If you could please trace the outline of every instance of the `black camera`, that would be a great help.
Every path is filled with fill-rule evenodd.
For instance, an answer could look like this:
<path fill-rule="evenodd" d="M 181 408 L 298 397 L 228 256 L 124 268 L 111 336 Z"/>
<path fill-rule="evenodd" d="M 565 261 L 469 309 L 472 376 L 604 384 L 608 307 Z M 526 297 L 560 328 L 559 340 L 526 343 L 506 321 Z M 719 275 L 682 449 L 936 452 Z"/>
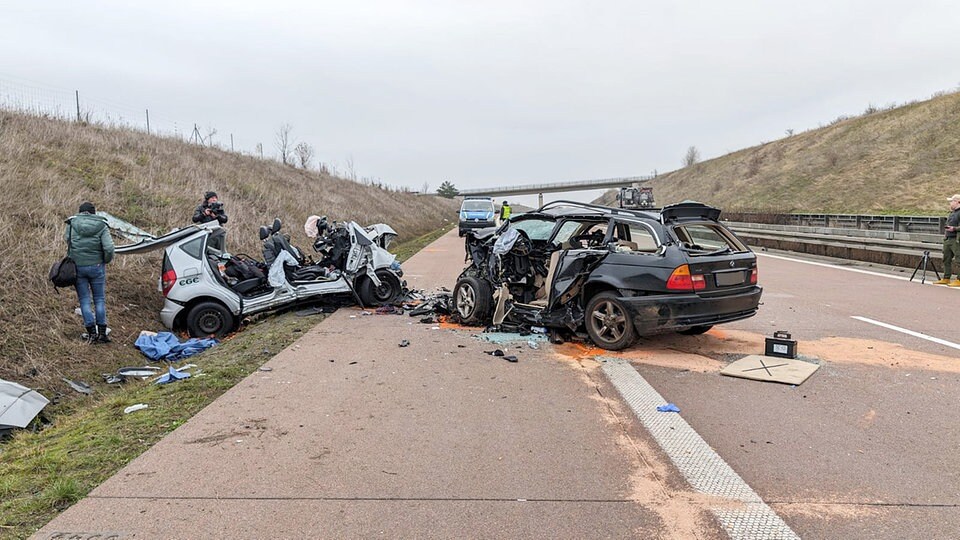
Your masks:
<path fill-rule="evenodd" d="M 213 203 L 209 203 L 209 208 L 212 212 L 217 213 L 221 212 L 223 208 L 223 203 L 219 202 L 211 202 Z"/>

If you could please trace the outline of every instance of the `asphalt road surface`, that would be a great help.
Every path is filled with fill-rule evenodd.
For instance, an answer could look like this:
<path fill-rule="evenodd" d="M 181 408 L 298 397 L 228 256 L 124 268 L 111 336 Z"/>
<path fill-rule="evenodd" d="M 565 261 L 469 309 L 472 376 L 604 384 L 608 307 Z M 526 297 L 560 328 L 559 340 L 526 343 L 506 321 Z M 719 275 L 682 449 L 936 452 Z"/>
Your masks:
<path fill-rule="evenodd" d="M 730 470 L 785 527 L 776 534 L 806 538 L 956 538 L 960 529 L 960 433 L 954 420 L 960 379 L 955 317 L 960 291 L 851 270 L 763 255 L 759 263 L 765 301 L 758 316 L 693 337 L 673 335 L 645 338 L 632 350 L 613 356 L 578 343 L 532 349 L 524 342 L 492 344 L 479 340 L 474 329 L 420 324 L 407 316 L 364 315 L 357 309 L 342 309 L 267 363 L 274 370 L 254 373 L 37 533 L 38 538 L 85 538 L 113 533 L 118 538 L 349 538 L 362 537 L 741 538 L 774 536 L 743 532 L 723 517 L 758 505 L 721 499 L 693 485 L 681 468 Z M 740 356 L 763 352 L 763 337 L 779 329 L 791 331 L 802 355 L 819 360 L 820 370 L 798 387 L 723 377 L 718 370 Z M 643 426 L 609 369 L 615 362 L 652 385 L 647 394 L 679 405 L 681 413 L 658 413 L 697 432 L 705 443 L 678 469 L 668 427 L 666 443 Z M 412 287 L 452 286 L 462 264 L 462 243 L 454 233 L 438 240 L 403 266 Z M 482 353 L 502 347 L 520 357 L 515 364 Z"/>

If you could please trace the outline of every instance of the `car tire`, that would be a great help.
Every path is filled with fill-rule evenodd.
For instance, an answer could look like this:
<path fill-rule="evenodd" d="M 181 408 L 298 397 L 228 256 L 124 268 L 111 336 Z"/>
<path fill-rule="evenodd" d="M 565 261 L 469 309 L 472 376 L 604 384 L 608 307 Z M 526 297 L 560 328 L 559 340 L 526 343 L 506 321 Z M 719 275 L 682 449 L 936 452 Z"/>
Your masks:
<path fill-rule="evenodd" d="M 402 286 L 398 277 L 394 274 L 385 270 L 379 270 L 375 273 L 381 282 L 381 286 L 375 286 L 372 280 L 368 278 L 363 279 L 360 286 L 359 294 L 365 306 L 379 306 L 391 304 L 402 294 Z"/>
<path fill-rule="evenodd" d="M 466 276 L 458 280 L 453 291 L 453 311 L 463 324 L 472 325 L 481 325 L 488 322 L 493 302 L 491 285 L 486 281 L 475 277 Z"/>
<path fill-rule="evenodd" d="M 590 338 L 597 346 L 609 350 L 622 350 L 632 345 L 636 339 L 636 332 L 627 308 L 615 293 L 607 291 L 598 294 L 589 301 L 586 308 L 584 324 Z"/>
<path fill-rule="evenodd" d="M 190 309 L 186 319 L 188 331 L 192 337 L 203 338 L 212 337 L 220 339 L 234 329 L 234 318 L 231 312 L 221 303 L 212 301 L 205 301 L 197 304 Z"/>
<path fill-rule="evenodd" d="M 695 326 L 682 330 L 678 331 L 679 334 L 686 335 L 699 335 L 704 333 L 710 330 L 714 325 L 698 325 L 700 326 Z"/>

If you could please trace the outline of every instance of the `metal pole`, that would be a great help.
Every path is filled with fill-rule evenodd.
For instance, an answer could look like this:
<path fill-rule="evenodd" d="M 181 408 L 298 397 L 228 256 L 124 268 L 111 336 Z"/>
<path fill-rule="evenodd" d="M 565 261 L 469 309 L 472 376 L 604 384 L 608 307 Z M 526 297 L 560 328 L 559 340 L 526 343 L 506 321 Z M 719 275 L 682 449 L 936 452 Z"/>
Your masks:
<path fill-rule="evenodd" d="M 77 89 L 75 92 L 76 100 L 77 120 L 79 122 L 81 122 L 81 117 L 79 99 L 79 93 Z"/>
<path fill-rule="evenodd" d="M 234 138 L 232 132 L 230 135 L 231 148 L 231 152 L 235 151 L 234 150 Z"/>
<path fill-rule="evenodd" d="M 150 130 L 149 110 L 150 109 L 146 109 L 146 123 L 147 133 L 150 134 L 151 128 Z"/>

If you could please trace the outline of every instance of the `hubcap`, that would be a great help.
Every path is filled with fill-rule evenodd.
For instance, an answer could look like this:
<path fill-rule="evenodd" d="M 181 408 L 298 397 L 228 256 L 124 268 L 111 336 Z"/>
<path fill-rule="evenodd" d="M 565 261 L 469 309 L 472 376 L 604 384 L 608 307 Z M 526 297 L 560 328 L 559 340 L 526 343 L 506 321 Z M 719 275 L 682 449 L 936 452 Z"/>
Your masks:
<path fill-rule="evenodd" d="M 476 301 L 476 297 L 475 292 L 470 284 L 464 284 L 458 289 L 457 296 L 457 310 L 461 317 L 469 317 L 473 312 Z"/>
<path fill-rule="evenodd" d="M 218 312 L 214 311 L 206 311 L 199 317 L 198 324 L 199 328 L 203 331 L 204 334 L 213 334 L 217 332 L 221 329 L 223 322 L 222 318 Z"/>
<path fill-rule="evenodd" d="M 595 334 L 605 342 L 615 342 L 622 338 L 626 331 L 626 318 L 623 312 L 617 305 L 610 301 L 606 301 L 597 305 L 594 310 L 590 319 L 590 323 Z"/>

